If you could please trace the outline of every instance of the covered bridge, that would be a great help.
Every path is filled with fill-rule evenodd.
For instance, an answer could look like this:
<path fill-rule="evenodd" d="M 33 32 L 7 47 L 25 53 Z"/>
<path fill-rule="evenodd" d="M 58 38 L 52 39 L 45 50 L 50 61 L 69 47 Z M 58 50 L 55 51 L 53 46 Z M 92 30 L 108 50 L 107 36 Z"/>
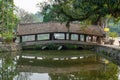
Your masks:
<path fill-rule="evenodd" d="M 68 29 L 65 24 L 65 23 L 60 24 L 62 23 L 53 22 L 49 22 L 47 23 L 29 23 L 19 24 L 17 28 L 17 35 L 19 39 L 19 41 L 20 43 L 25 42 L 23 43 L 28 42 L 33 42 L 48 41 L 72 41 L 87 42 L 94 42 L 101 43 L 102 39 L 103 39 L 104 33 L 102 29 L 98 26 L 94 25 L 80 25 L 80 23 L 72 23 L 70 24 L 70 28 Z"/>

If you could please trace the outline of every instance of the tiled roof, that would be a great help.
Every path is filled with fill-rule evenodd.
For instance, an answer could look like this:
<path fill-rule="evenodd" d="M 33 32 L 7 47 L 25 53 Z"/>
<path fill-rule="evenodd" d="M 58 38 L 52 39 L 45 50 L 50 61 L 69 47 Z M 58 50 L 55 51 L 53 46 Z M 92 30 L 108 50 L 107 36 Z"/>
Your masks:
<path fill-rule="evenodd" d="M 68 30 L 65 25 L 65 23 L 60 24 L 62 23 L 53 22 L 49 22 L 47 23 L 31 23 L 19 24 L 17 28 L 17 35 L 23 35 L 38 34 L 43 33 L 58 32 L 68 32 Z M 101 28 L 98 26 L 93 25 L 89 25 L 85 26 L 86 25 L 81 25 L 78 23 L 71 23 L 70 26 L 69 32 L 77 33 L 84 34 L 94 35 L 99 36 L 103 36 L 103 32 Z"/>

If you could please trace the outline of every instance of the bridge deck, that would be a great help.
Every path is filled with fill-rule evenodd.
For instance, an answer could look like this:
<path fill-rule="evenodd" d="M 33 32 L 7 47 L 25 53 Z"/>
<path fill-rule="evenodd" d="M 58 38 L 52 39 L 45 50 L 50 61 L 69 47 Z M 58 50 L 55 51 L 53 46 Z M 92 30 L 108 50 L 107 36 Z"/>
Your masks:
<path fill-rule="evenodd" d="M 95 42 L 87 42 L 77 41 L 63 40 L 52 40 L 48 41 L 33 41 L 27 42 L 23 42 L 22 45 L 23 46 L 35 45 L 40 44 L 38 45 L 51 44 L 72 44 L 81 45 L 79 44 L 88 45 L 97 45 L 97 43 Z"/>

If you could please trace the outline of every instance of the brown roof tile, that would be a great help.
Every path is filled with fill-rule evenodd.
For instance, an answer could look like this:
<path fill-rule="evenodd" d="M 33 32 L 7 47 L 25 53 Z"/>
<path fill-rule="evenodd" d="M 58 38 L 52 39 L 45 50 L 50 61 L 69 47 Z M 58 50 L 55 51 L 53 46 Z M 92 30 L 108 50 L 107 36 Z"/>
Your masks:
<path fill-rule="evenodd" d="M 22 35 L 37 34 L 42 33 L 57 32 L 68 32 L 68 30 L 65 25 L 65 23 L 60 24 L 62 23 L 50 22 L 48 23 L 33 23 L 19 24 L 19 26 L 17 28 L 17 35 Z M 69 32 L 77 33 L 84 34 L 94 35 L 99 36 L 103 36 L 103 32 L 101 28 L 99 26 L 91 25 L 90 25 L 86 27 L 85 25 L 81 25 L 78 23 L 71 23 L 70 26 Z"/>

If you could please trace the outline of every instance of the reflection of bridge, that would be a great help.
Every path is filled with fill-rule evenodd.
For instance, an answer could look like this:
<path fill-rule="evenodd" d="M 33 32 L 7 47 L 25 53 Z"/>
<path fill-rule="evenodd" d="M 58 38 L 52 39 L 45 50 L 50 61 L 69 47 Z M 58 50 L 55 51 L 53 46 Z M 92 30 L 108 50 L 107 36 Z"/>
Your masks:
<path fill-rule="evenodd" d="M 104 36 L 102 29 L 98 26 L 89 25 L 89 26 L 82 25 L 76 24 L 74 23 L 70 24 L 70 28 L 69 29 L 67 28 L 66 27 L 64 23 L 63 24 L 57 23 L 29 23 L 25 24 L 20 24 L 17 29 L 17 34 L 20 42 L 23 43 L 25 44 L 23 45 L 28 45 L 41 44 L 56 43 L 65 44 L 63 43 L 78 44 L 89 44 L 93 45 L 93 43 L 100 43 L 102 42 L 103 34 Z"/>
<path fill-rule="evenodd" d="M 90 64 L 89 64 L 78 66 L 67 67 L 61 68 L 51 68 L 47 67 L 33 66 L 23 65 L 19 65 L 17 66 L 17 70 L 21 72 L 30 72 L 37 73 L 35 72 L 40 73 L 67 73 L 74 72 L 83 71 L 96 70 L 100 70 L 103 66 L 103 64 L 98 64 L 92 63 Z"/>
<path fill-rule="evenodd" d="M 17 70 L 21 72 L 31 72 L 35 73 L 33 72 L 37 73 L 35 72 L 40 73 L 65 73 L 76 72 L 84 70 L 84 71 L 95 70 L 99 70 L 104 67 L 103 63 L 101 63 L 100 58 L 102 57 L 97 57 L 97 59 L 95 54 L 81 54 L 71 55 L 59 56 L 56 54 L 57 55 L 53 54 L 52 56 L 52 52 L 50 56 L 44 55 L 40 55 L 29 53 L 31 54 L 24 54 L 20 55 L 18 59 L 17 60 Z"/>

